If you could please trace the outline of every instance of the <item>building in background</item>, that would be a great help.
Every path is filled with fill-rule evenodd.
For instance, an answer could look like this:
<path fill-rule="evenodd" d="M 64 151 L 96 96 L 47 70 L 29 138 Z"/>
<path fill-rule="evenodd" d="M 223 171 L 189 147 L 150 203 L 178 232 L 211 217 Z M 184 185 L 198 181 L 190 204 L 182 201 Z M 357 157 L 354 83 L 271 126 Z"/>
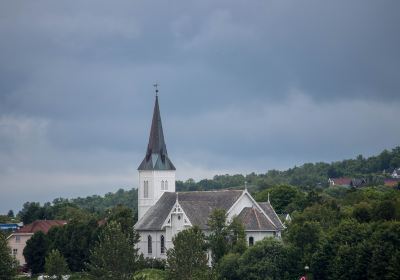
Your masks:
<path fill-rule="evenodd" d="M 67 222 L 63 220 L 37 220 L 30 224 L 24 226 L 13 233 L 7 237 L 7 241 L 8 245 L 11 249 L 12 254 L 19 262 L 19 266 L 24 266 L 26 263 L 25 259 L 23 255 L 23 251 L 26 245 L 26 242 L 33 236 L 35 232 L 41 231 L 46 234 L 52 226 L 64 226 Z"/>

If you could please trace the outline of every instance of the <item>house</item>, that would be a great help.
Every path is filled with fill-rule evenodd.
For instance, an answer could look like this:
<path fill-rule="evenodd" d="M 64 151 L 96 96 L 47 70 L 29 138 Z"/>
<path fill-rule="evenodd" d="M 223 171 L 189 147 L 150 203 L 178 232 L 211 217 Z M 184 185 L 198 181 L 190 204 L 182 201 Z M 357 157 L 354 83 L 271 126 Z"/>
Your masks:
<path fill-rule="evenodd" d="M 400 178 L 387 178 L 389 179 L 384 179 L 384 185 L 390 187 L 396 187 L 398 186 L 400 182 Z"/>
<path fill-rule="evenodd" d="M 208 220 L 210 213 L 215 209 L 223 209 L 227 212 L 228 222 L 236 215 L 242 222 L 245 228 L 247 241 L 250 246 L 268 236 L 274 236 L 279 238 L 284 227 L 269 201 L 265 202 L 256 202 L 246 188 L 239 190 L 200 191 L 192 192 L 175 192 L 175 175 L 176 169 L 168 155 L 164 138 L 159 107 L 158 96 L 156 95 L 149 140 L 145 157 L 138 168 L 139 176 L 138 199 L 138 220 L 135 227 L 140 236 L 140 240 L 138 244 L 139 252 L 148 258 L 166 258 L 166 251 L 173 247 L 172 238 L 181 231 L 196 225 L 200 227 L 206 235 L 209 233 Z"/>
<path fill-rule="evenodd" d="M 328 181 L 330 186 L 350 186 L 352 179 L 350 178 L 342 177 L 340 178 L 329 178 Z"/>
<path fill-rule="evenodd" d="M 394 169 L 391 175 L 392 178 L 396 179 L 400 179 L 400 168 L 396 168 L 398 169 Z"/>
<path fill-rule="evenodd" d="M 329 178 L 328 180 L 329 184 L 331 187 L 335 186 L 354 187 L 361 187 L 365 185 L 367 183 L 365 179 L 361 178 L 353 178 L 353 179 L 345 177 L 340 177 L 342 178 Z"/>
<path fill-rule="evenodd" d="M 11 249 L 12 254 L 19 262 L 19 266 L 24 266 L 26 263 L 23 255 L 23 251 L 26 245 L 26 242 L 32 237 L 35 232 L 42 231 L 43 233 L 47 233 L 51 227 L 56 226 L 61 226 L 66 224 L 67 222 L 63 220 L 37 220 L 30 224 L 24 226 L 7 237 L 7 241 L 8 245 Z"/>

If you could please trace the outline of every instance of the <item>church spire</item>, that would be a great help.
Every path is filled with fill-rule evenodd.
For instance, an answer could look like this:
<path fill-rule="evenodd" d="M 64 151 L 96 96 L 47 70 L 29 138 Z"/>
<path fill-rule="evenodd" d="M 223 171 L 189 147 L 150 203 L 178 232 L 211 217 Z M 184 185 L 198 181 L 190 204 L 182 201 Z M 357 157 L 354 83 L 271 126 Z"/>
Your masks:
<path fill-rule="evenodd" d="M 174 166 L 168 157 L 166 146 L 163 133 L 161 118 L 159 107 L 158 96 L 158 90 L 156 86 L 156 96 L 150 133 L 149 140 L 147 148 L 146 155 L 139 167 L 138 170 L 175 170 Z"/>

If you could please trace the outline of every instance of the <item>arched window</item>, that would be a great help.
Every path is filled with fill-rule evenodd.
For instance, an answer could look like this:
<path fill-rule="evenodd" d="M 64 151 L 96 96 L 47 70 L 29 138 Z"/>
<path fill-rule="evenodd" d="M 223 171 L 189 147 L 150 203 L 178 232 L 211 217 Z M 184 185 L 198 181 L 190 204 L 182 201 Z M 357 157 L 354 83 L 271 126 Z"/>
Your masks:
<path fill-rule="evenodd" d="M 249 237 L 249 246 L 253 246 L 254 244 L 254 239 L 251 235 L 251 237 Z"/>
<path fill-rule="evenodd" d="M 165 190 L 168 190 L 168 181 L 166 179 L 165 184 Z"/>
<path fill-rule="evenodd" d="M 161 243 L 160 248 L 161 254 L 164 254 L 165 252 L 165 240 L 164 235 L 161 235 L 160 242 Z"/>
<path fill-rule="evenodd" d="M 152 254 L 152 238 L 149 234 L 147 240 L 148 238 L 148 254 Z"/>
<path fill-rule="evenodd" d="M 143 194 L 144 198 L 148 198 L 149 194 L 148 189 L 148 181 L 144 181 L 144 189 Z"/>
<path fill-rule="evenodd" d="M 164 181 L 162 179 L 161 184 L 161 190 L 164 190 Z"/>

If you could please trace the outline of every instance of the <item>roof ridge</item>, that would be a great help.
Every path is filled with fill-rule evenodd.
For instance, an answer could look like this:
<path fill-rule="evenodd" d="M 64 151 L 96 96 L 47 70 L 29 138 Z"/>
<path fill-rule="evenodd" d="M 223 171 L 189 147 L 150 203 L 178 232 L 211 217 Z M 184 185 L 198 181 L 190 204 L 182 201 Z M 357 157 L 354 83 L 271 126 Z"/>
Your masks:
<path fill-rule="evenodd" d="M 197 193 L 214 192 L 223 192 L 232 191 L 243 192 L 243 190 L 235 189 L 222 189 L 218 190 L 213 190 L 199 191 L 201 190 L 195 191 L 189 191 L 179 192 L 180 194 L 185 193 Z"/>
<path fill-rule="evenodd" d="M 253 209 L 257 222 L 259 228 L 261 228 L 261 226 L 257 213 L 255 208 L 253 206 L 252 210 Z"/>

